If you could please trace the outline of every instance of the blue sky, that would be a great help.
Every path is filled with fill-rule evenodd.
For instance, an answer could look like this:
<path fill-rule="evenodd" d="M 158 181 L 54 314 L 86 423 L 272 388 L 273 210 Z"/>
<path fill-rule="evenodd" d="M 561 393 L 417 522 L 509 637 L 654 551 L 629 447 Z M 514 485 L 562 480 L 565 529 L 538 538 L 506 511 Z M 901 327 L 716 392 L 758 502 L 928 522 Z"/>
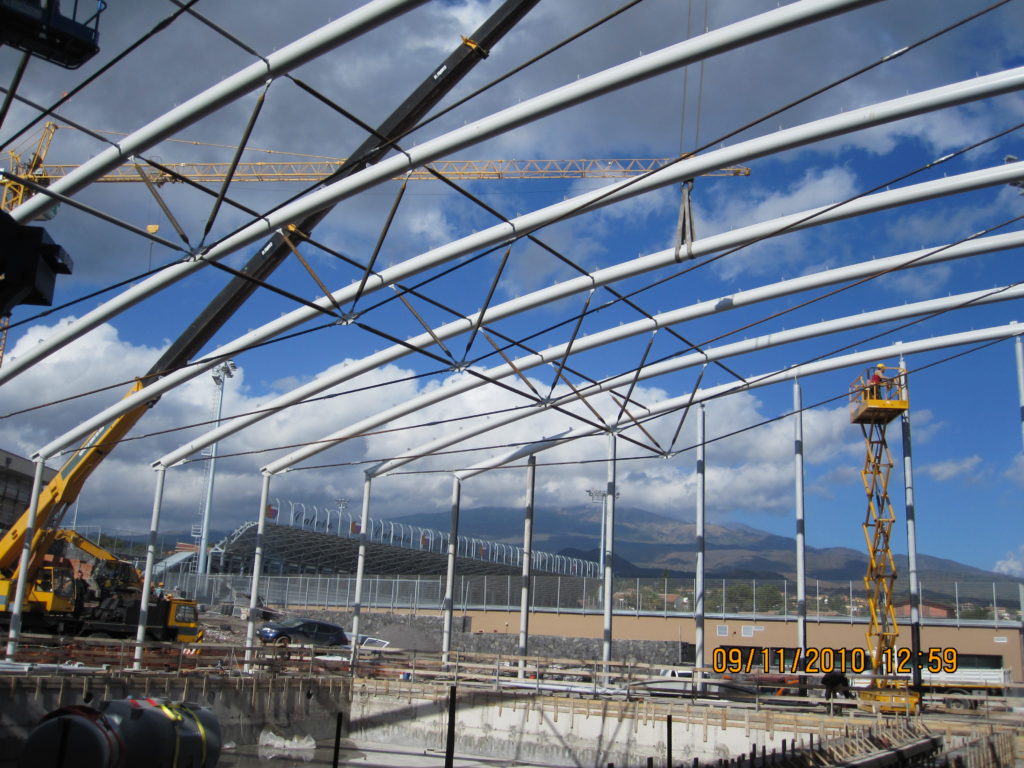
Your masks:
<path fill-rule="evenodd" d="M 671 157 L 692 149 L 984 7 L 985 2 L 935 3 L 889 0 L 657 78 L 533 123 L 457 154 L 473 158 Z M 920 550 L 980 567 L 1024 574 L 1021 429 L 1012 340 L 951 360 L 952 348 L 909 357 Z M 697 239 L 852 197 L 1021 123 L 1024 110 L 1019 94 L 1009 94 L 751 161 L 749 177 L 696 179 L 693 197 Z M 772 239 L 698 267 L 637 295 L 636 303 L 651 314 L 843 265 L 951 243 L 1024 213 L 1024 198 L 1006 185 L 899 208 Z M 3 386 L 6 413 L 141 375 L 226 280 L 210 268 L 139 305 Z M 295 73 L 370 124 L 384 117 L 495 3 L 430 3 Z M 182 18 L 61 108 L 61 114 L 94 129 L 129 132 L 252 60 L 191 18 Z M 444 385 L 453 375 L 425 356 L 408 356 L 340 388 L 396 383 L 292 409 L 223 442 L 218 466 L 216 523 L 231 528 L 256 510 L 259 467 L 286 452 L 272 448 L 315 440 L 376 411 Z M 1022 5 L 1015 2 L 725 142 L 729 145 L 854 108 L 1024 64 L 1012 33 L 1024 24 Z M 674 330 L 691 342 L 719 344 L 854 313 L 1018 282 L 1020 249 L 896 273 L 769 319 L 828 288 L 690 321 Z M 612 23 L 414 134 L 415 144 L 541 92 L 697 34 L 705 4 L 647 0 Z M 141 531 L 147 521 L 154 481 L 149 463 L 198 434 L 199 429 L 153 434 L 209 419 L 214 387 L 206 374 L 164 397 L 135 430 L 144 438 L 121 446 L 86 487 L 79 519 Z M 786 418 L 710 445 L 709 512 L 714 522 L 736 521 L 787 535 L 793 531 L 792 422 Z M 861 438 L 841 398 L 806 413 L 808 541 L 812 546 L 862 546 Z M 678 185 L 542 229 L 538 237 L 589 272 L 671 246 L 679 205 Z M 389 342 L 354 326 L 335 326 L 240 355 L 224 401 L 227 415 L 250 410 L 323 372 L 383 348 Z M 58 285 L 58 304 L 176 258 L 172 252 L 65 207 L 46 229 L 73 255 L 76 273 Z M 731 370 L 747 378 L 821 356 L 1007 323 L 1020 315 L 1013 301 L 956 311 L 899 330 L 891 324 L 769 349 L 728 361 Z M 358 130 L 284 80 L 273 83 L 249 146 L 320 156 L 342 157 L 363 139 Z M 378 262 L 388 266 L 493 224 L 495 218 L 436 182 L 410 183 Z M 305 463 L 332 466 L 275 478 L 272 496 L 321 505 L 360 495 L 361 469 L 345 463 L 392 457 L 452 427 L 438 426 L 351 440 Z M 557 3 L 542 2 L 456 92 L 461 96 L 613 9 L 614 2 Z M 112 3 L 103 17 L 101 56 L 75 73 L 32 61 L 19 94 L 46 105 L 174 10 L 172 3 Z M 687 520 L 694 511 L 692 451 L 664 461 L 622 448 L 621 502 Z M 261 52 L 274 50 L 327 21 L 322 4 L 253 2 L 243 18 L 222 6 L 196 7 Z M 450 469 L 468 466 L 494 450 L 421 460 L 405 469 L 433 471 L 387 478 L 376 484 L 373 515 L 382 517 L 446 508 Z M 317 239 L 365 263 L 399 186 L 393 181 L 340 204 L 316 232 Z M 586 489 L 604 482 L 602 437 L 541 455 L 540 503 L 564 507 L 587 503 Z M 228 159 L 241 133 L 255 99 L 248 96 L 146 153 L 165 162 Z M 26 455 L 121 396 L 116 388 L 0 421 L 0 445 Z M 507 216 L 521 215 L 607 181 L 473 181 L 465 186 Z M 790 386 L 775 386 L 714 401 L 707 412 L 712 437 L 773 419 L 792 408 Z M 494 304 L 570 278 L 574 268 L 524 240 L 513 246 Z M 583 295 L 495 323 L 492 330 L 540 349 L 567 341 Z M 141 184 L 104 184 L 85 189 L 76 197 L 137 225 L 160 224 L 160 234 L 175 241 L 174 230 Z M 501 256 L 499 250 L 424 286 L 425 295 L 461 313 L 479 309 Z M 184 531 L 198 518 L 203 472 L 194 464 L 168 472 L 164 527 Z M 1019 130 L 895 185 L 905 185 L 999 165 L 1007 154 L 1024 155 Z M 640 364 L 647 335 L 574 357 L 572 381 L 618 374 Z M 399 427 L 507 408 L 527 401 L 494 386 L 402 419 Z M 522 503 L 522 470 L 506 470 L 466 482 L 466 506 Z M 221 344 L 294 308 L 294 302 L 260 291 L 215 338 Z M 360 321 L 400 339 L 423 331 L 415 318 L 395 301 L 374 309 L 384 292 L 362 299 Z M 178 184 L 160 191 L 192 239 L 199 240 L 210 202 Z M 473 441 L 483 447 L 534 439 L 577 423 L 550 413 Z M 94 300 L 14 329 L 7 350 L 14 357 L 65 319 L 97 305 Z M 691 369 L 641 383 L 633 396 L 645 404 L 691 391 L 697 374 Z M 805 405 L 841 396 L 860 369 L 845 369 L 803 381 Z M 78 164 L 100 150 L 98 142 L 62 127 L 48 160 Z M 334 290 L 359 279 L 360 271 L 314 249 L 302 250 L 323 281 Z M 262 211 L 299 190 L 280 184 L 233 184 L 230 195 Z M 712 29 L 775 6 L 775 2 L 712 2 L 707 21 Z M 321 292 L 293 259 L 274 274 L 273 283 L 312 300 Z M 580 331 L 587 335 L 641 316 L 619 303 L 588 316 Z M 648 358 L 680 353 L 684 343 L 661 330 Z M 416 310 L 432 326 L 452 319 L 443 309 L 414 298 Z M 500 363 L 479 336 L 468 355 L 483 368 Z M 35 114 L 18 104 L 0 131 L 4 139 Z M 246 215 L 224 211 L 210 240 L 246 223 Z M 644 288 L 672 271 L 662 270 L 615 285 L 622 292 Z M 666 445 L 678 423 L 671 416 L 650 426 Z M 731 374 L 712 365 L 700 386 L 726 384 Z M 539 367 L 529 375 L 542 394 L 551 386 L 551 371 Z M 15 52 L 1 50 L 0 71 L 14 72 Z M 600 396 L 593 405 L 610 418 L 618 409 Z M 676 446 L 694 443 L 690 417 Z M 467 344 L 464 335 L 449 343 L 457 360 Z M 36 310 L 21 307 L 11 321 L 30 319 Z M 238 266 L 255 246 L 229 257 Z M 591 307 L 611 298 L 599 290 Z"/>

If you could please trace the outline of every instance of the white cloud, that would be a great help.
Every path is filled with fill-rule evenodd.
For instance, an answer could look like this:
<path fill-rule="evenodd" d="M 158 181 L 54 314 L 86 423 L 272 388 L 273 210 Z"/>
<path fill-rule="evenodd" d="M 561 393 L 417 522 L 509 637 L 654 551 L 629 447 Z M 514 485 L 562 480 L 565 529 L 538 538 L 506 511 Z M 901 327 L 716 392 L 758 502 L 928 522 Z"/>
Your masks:
<path fill-rule="evenodd" d="M 857 191 L 857 175 L 850 169 L 841 165 L 824 168 L 808 168 L 801 177 L 782 190 L 758 184 L 752 187 L 746 184 L 728 195 L 720 189 L 711 200 L 699 204 L 695 212 L 698 233 L 703 236 L 836 202 L 849 197 Z M 731 281 L 742 275 L 777 275 L 781 270 L 795 268 L 799 271 L 812 265 L 819 269 L 825 261 L 821 250 L 809 246 L 814 236 L 807 233 L 796 233 L 779 238 L 773 238 L 729 255 L 714 266 L 715 271 L 723 280 Z"/>
<path fill-rule="evenodd" d="M 997 561 L 992 570 L 996 572 L 1018 577 L 1024 577 L 1024 545 L 1021 545 L 1016 552 L 1011 551 L 1006 553 L 1006 557 Z"/>
<path fill-rule="evenodd" d="M 1003 474 L 1005 478 L 1020 487 L 1024 487 L 1024 454 L 1017 454 L 1014 458 L 1011 464 Z"/>
<path fill-rule="evenodd" d="M 974 455 L 960 459 L 950 460 L 927 464 L 921 467 L 921 472 L 940 482 L 948 481 L 956 478 L 965 477 L 969 479 L 977 474 L 977 469 L 982 461 L 981 456 Z"/>

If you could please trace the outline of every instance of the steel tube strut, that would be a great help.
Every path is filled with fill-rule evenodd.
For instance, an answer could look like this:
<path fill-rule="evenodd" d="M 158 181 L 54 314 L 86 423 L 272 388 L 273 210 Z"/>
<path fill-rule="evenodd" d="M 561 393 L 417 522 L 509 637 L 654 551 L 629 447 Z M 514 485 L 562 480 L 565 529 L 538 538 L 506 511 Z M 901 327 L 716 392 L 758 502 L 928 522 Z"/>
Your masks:
<path fill-rule="evenodd" d="M 168 268 L 118 296 L 60 331 L 61 344 L 70 341 L 129 307 L 205 265 L 255 241 L 308 214 L 324 208 L 413 168 L 537 119 L 661 73 L 774 34 L 879 0 L 803 0 L 700 36 L 556 89 L 403 152 L 284 206 L 231 235 L 195 259 Z M 361 287 L 364 293 L 380 288 L 465 253 L 534 230 L 545 223 L 543 211 L 549 211 L 548 221 L 561 217 L 593 195 L 585 195 L 561 205 L 517 219 L 518 225 L 503 224 L 389 268 Z M 685 179 L 703 172 L 732 164 L 718 164 L 718 151 L 672 166 Z M 0 382 L 54 350 L 34 346 L 31 358 L 21 354 L 22 365 L 15 369 L 9 365 L 0 371 Z M 355 287 L 349 286 L 323 302 L 325 307 L 355 298 Z M 648 190 L 648 185 L 637 185 L 636 191 L 624 191 L 622 200 Z M 673 179 L 660 179 L 653 188 L 673 183 Z M 995 86 L 1001 94 L 1009 84 L 1001 82 Z M 939 108 L 921 105 L 924 110 Z"/>
<path fill-rule="evenodd" d="M 373 0 L 373 1 L 301 38 L 223 80 L 134 132 L 51 185 L 54 191 L 71 194 L 185 127 L 265 84 L 267 80 L 284 74 L 422 4 L 427 0 Z M 11 215 L 16 221 L 25 222 L 44 213 L 55 205 L 55 201 L 36 196 L 11 211 Z"/>

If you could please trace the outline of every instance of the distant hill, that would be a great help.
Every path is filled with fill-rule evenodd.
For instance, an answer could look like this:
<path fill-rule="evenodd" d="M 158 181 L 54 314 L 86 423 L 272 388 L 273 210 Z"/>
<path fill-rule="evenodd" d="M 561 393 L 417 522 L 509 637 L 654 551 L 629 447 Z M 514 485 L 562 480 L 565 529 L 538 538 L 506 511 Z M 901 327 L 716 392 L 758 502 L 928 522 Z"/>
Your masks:
<path fill-rule="evenodd" d="M 620 507 L 616 509 L 616 574 L 624 576 L 653 576 L 692 577 L 695 558 L 695 525 L 636 508 Z M 779 536 L 738 523 L 727 525 L 706 525 L 706 569 L 710 578 L 795 579 L 795 541 L 792 537 Z M 537 510 L 534 523 L 534 545 L 539 549 L 597 561 L 600 535 L 600 506 L 582 505 L 575 507 Z M 465 510 L 460 520 L 460 534 L 506 543 L 522 543 L 522 510 L 517 508 L 479 507 Z M 824 581 L 861 580 L 868 564 L 865 552 L 848 547 L 806 548 L 807 577 Z M 942 582 L 987 580 L 1020 583 L 1021 579 L 918 553 L 918 570 L 926 588 L 929 580 Z M 404 523 L 447 531 L 450 524 L 449 512 L 415 514 L 399 518 Z M 908 568 L 905 555 L 896 557 L 898 572 L 905 573 Z"/>

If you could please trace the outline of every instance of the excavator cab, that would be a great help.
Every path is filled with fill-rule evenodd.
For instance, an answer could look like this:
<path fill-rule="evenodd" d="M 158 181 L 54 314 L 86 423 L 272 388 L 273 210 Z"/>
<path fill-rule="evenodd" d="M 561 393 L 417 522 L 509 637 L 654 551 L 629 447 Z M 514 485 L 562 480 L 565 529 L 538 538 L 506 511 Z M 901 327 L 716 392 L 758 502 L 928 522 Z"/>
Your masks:
<path fill-rule="evenodd" d="M 26 600 L 30 610 L 41 611 L 49 613 L 70 613 L 75 610 L 77 591 L 75 579 L 71 569 L 63 565 L 44 565 L 27 593 Z"/>
<path fill-rule="evenodd" d="M 62 12 L 61 0 L 0 0 L 0 42 L 68 69 L 76 69 L 99 52 L 98 39 L 99 18 L 106 7 L 104 0 L 93 2 L 86 0 L 64 0 L 65 6 L 70 6 L 70 13 Z"/>

